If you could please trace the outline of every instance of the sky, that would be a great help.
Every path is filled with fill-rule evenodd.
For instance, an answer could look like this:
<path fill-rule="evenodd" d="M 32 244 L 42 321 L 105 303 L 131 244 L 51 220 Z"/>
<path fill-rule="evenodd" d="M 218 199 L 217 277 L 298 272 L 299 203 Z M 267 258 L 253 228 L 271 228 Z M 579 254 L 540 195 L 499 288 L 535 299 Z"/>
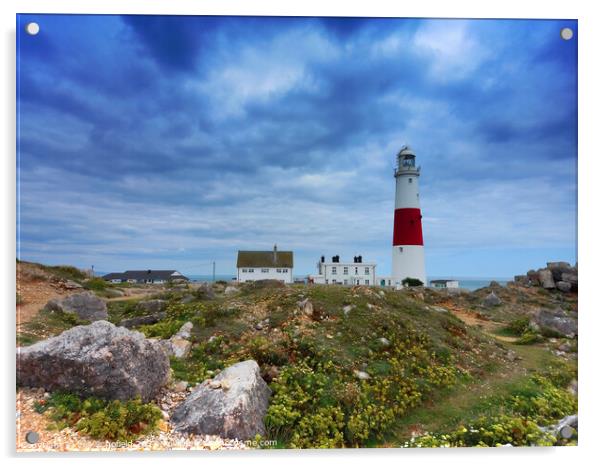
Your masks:
<path fill-rule="evenodd" d="M 19 15 L 17 30 L 18 152 L 17 156 L 18 258 L 49 264 L 68 264 L 108 272 L 130 269 L 176 269 L 185 274 L 209 274 L 214 260 L 218 274 L 234 274 L 237 250 L 293 249 L 296 275 L 313 273 L 319 256 L 340 255 L 343 261 L 361 254 L 365 261 L 377 262 L 377 275 L 390 274 L 395 187 L 393 169 L 397 152 L 406 143 L 414 149 L 421 170 L 420 191 L 427 273 L 431 277 L 508 277 L 544 266 L 547 261 L 576 261 L 577 175 L 577 22 L 572 20 L 484 20 L 52 15 Z M 25 23 L 38 21 L 41 31 L 33 37 L 24 32 Z M 562 27 L 571 27 L 576 35 L 568 42 L 559 37 Z"/>

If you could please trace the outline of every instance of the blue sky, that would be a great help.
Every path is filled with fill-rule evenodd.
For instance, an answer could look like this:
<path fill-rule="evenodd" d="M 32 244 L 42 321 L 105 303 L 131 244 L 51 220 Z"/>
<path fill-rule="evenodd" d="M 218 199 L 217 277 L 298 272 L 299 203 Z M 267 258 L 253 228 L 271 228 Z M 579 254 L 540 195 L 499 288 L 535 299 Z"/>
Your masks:
<path fill-rule="evenodd" d="M 377 274 L 390 273 L 394 194 L 393 168 L 397 151 L 404 143 L 413 146 L 422 169 L 420 192 L 428 276 L 506 277 L 545 265 L 548 260 L 576 261 L 577 149 L 577 40 L 563 41 L 558 33 L 563 26 L 577 30 L 577 21 L 365 19 L 38 15 L 21 15 L 18 19 L 18 120 L 19 254 L 21 259 L 115 271 L 136 268 L 175 268 L 186 274 L 209 274 L 211 260 L 217 261 L 217 273 L 234 274 L 237 250 L 278 247 L 295 251 L 295 274 L 311 273 L 319 255 L 361 256 L 378 263 Z M 22 25 L 37 20 L 41 29 L 37 36 L 27 36 Z"/>

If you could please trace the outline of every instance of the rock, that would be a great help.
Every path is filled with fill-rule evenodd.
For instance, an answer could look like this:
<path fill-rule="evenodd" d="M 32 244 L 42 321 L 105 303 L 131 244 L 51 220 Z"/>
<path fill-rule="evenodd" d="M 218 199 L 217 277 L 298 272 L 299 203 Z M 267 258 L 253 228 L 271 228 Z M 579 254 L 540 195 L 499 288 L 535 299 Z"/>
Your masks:
<path fill-rule="evenodd" d="M 139 332 L 128 330 L 105 321 L 98 321 L 88 325 L 75 327 L 57 336 L 26 347 L 17 348 L 17 383 L 22 386 L 41 387 L 49 391 L 62 390 L 75 393 L 81 396 L 96 396 L 108 399 L 128 400 L 139 396 L 145 401 L 152 399 L 167 382 L 169 378 L 169 360 L 158 345 L 147 339 Z"/>
<path fill-rule="evenodd" d="M 190 353 L 192 345 L 191 341 L 178 337 L 173 337 L 169 340 L 169 345 L 170 347 L 168 351 L 172 354 L 169 355 L 179 359 L 187 357 Z"/>
<path fill-rule="evenodd" d="M 543 287 L 543 288 L 548 289 L 552 289 L 556 288 L 556 286 L 554 282 L 553 276 L 551 271 L 547 269 L 543 269 L 539 271 L 539 276 L 538 274 L 539 281 Z"/>
<path fill-rule="evenodd" d="M 559 352 L 560 351 L 565 352 L 569 352 L 571 349 L 571 345 L 567 342 L 566 342 L 562 344 L 558 347 Z"/>
<path fill-rule="evenodd" d="M 489 287 L 492 288 L 501 288 L 501 285 L 496 281 L 494 280 L 490 282 Z"/>
<path fill-rule="evenodd" d="M 193 323 L 191 322 L 185 322 L 187 323 L 183 324 L 179 330 L 172 338 L 177 337 L 184 339 L 189 339 L 191 336 L 191 332 L 193 327 Z"/>
<path fill-rule="evenodd" d="M 171 417 L 171 421 L 176 431 L 204 435 L 218 435 L 223 438 L 239 439 L 243 440 L 252 439 L 257 435 L 266 436 L 266 431 L 263 419 L 267 411 L 271 391 L 260 375 L 259 365 L 253 360 L 248 360 L 233 365 L 224 370 L 212 380 L 203 382 L 176 408 Z"/>
<path fill-rule="evenodd" d="M 80 320 L 93 321 L 106 320 L 108 317 L 107 309 L 105 301 L 99 298 L 90 291 L 80 293 L 71 295 L 63 299 L 52 299 L 46 304 L 45 309 L 52 312 L 66 313 L 75 314 Z"/>
<path fill-rule="evenodd" d="M 205 283 L 200 286 L 195 292 L 195 293 L 198 298 L 203 299 L 210 300 L 215 298 L 215 292 L 211 284 L 207 283 Z"/>
<path fill-rule="evenodd" d="M 570 383 L 568 388 L 567 389 L 574 397 L 578 396 L 578 384 L 577 380 L 572 380 Z"/>
<path fill-rule="evenodd" d="M 188 304 L 194 301 L 195 299 L 195 297 L 194 296 L 190 294 L 186 294 L 180 299 L 180 303 L 184 304 Z"/>
<path fill-rule="evenodd" d="M 255 329 L 259 331 L 263 330 L 263 328 L 264 328 L 262 323 L 260 322 L 255 325 Z"/>
<path fill-rule="evenodd" d="M 299 308 L 304 314 L 309 316 L 313 316 L 314 312 L 314 310 L 313 305 L 309 299 L 310 298 L 305 298 L 305 299 L 297 303 L 297 304 Z"/>
<path fill-rule="evenodd" d="M 233 286 L 230 286 L 230 285 L 225 288 L 224 293 L 227 296 L 233 295 L 239 292 L 239 289 Z"/>
<path fill-rule="evenodd" d="M 530 285 L 530 281 L 528 276 L 526 275 L 516 275 L 514 278 L 514 282 L 521 285 L 525 286 L 529 286 Z"/>
<path fill-rule="evenodd" d="M 527 272 L 527 276 L 529 280 L 529 283 L 534 286 L 539 286 L 541 283 L 539 279 L 539 272 L 534 270 L 530 270 Z"/>
<path fill-rule="evenodd" d="M 378 339 L 379 343 L 384 347 L 388 347 L 392 344 L 391 343 L 387 338 L 383 337 L 382 337 Z"/>
<path fill-rule="evenodd" d="M 347 305 L 343 307 L 343 312 L 345 316 L 347 316 L 351 310 L 356 306 L 353 305 Z"/>
<path fill-rule="evenodd" d="M 576 335 L 578 331 L 577 320 L 567 315 L 563 310 L 558 308 L 554 310 L 542 309 L 536 314 L 535 319 L 536 323 L 542 328 L 547 328 L 566 336 L 572 338 Z"/>
<path fill-rule="evenodd" d="M 569 282 L 559 281 L 555 283 L 557 284 L 556 285 L 557 289 L 563 292 L 570 292 L 572 288 L 572 286 Z"/>
<path fill-rule="evenodd" d="M 168 304 L 166 300 L 154 299 L 155 300 L 142 301 L 137 304 L 136 308 L 141 311 L 144 311 L 150 314 L 154 314 L 162 312 L 166 310 Z"/>
<path fill-rule="evenodd" d="M 578 276 L 576 272 L 574 273 L 562 273 L 561 277 L 561 281 L 570 283 L 573 291 L 577 291 L 578 287 Z"/>
<path fill-rule="evenodd" d="M 184 381 L 179 381 L 173 384 L 173 390 L 178 393 L 182 393 L 186 391 L 188 387 L 188 382 Z"/>
<path fill-rule="evenodd" d="M 156 323 L 165 318 L 166 314 L 167 313 L 163 312 L 158 313 L 144 316 L 140 316 L 124 319 L 120 321 L 118 325 L 123 327 L 130 328 L 136 327 L 142 325 L 148 325 Z"/>
<path fill-rule="evenodd" d="M 447 313 L 449 312 L 448 309 L 438 306 L 429 306 L 428 309 L 430 309 L 432 311 L 440 313 Z"/>
<path fill-rule="evenodd" d="M 547 262 L 547 269 L 552 273 L 553 281 L 561 281 L 563 273 L 570 273 L 574 270 L 569 263 L 565 262 Z"/>
<path fill-rule="evenodd" d="M 84 287 L 80 284 L 71 280 L 68 280 L 63 283 L 62 282 L 62 287 L 68 290 L 81 289 Z"/>
<path fill-rule="evenodd" d="M 501 305 L 502 303 L 501 299 L 492 291 L 487 296 L 483 301 L 483 305 L 490 307 Z"/>
<path fill-rule="evenodd" d="M 353 373 L 355 377 L 361 380 L 369 380 L 371 377 L 368 373 L 364 371 L 354 370 Z"/>

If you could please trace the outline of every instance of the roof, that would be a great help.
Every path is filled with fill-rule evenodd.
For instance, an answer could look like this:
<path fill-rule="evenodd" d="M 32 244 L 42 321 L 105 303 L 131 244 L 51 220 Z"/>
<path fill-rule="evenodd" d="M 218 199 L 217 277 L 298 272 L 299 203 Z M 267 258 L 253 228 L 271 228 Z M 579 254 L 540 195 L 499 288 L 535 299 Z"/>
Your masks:
<path fill-rule="evenodd" d="M 189 279 L 175 270 L 149 270 L 129 270 L 122 273 L 111 273 L 103 276 L 103 279 L 108 280 L 116 279 L 144 281 L 145 280 L 166 280 L 164 281 L 179 279 L 187 280 Z"/>
<path fill-rule="evenodd" d="M 451 279 L 437 279 L 435 280 L 431 280 L 430 283 L 442 283 L 440 284 L 451 282 L 455 282 L 459 280 Z"/>
<path fill-rule="evenodd" d="M 293 268 L 293 251 L 238 251 L 237 268 L 243 267 L 274 268 L 272 267 Z"/>

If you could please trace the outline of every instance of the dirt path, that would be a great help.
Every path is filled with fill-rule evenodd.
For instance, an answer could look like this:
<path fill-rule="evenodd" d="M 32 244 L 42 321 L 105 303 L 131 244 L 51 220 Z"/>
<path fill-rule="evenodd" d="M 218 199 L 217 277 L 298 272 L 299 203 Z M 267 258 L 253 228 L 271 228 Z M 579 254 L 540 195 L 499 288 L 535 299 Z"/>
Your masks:
<path fill-rule="evenodd" d="M 58 298 L 62 298 L 74 293 L 76 291 L 63 289 L 55 282 L 51 281 L 51 276 L 40 268 L 32 264 L 20 263 L 17 266 L 17 295 L 16 318 L 16 325 L 18 330 L 21 324 L 31 321 L 50 299 Z"/>
<path fill-rule="evenodd" d="M 451 301 L 447 301 L 439 305 L 447 309 L 466 324 L 470 326 L 475 326 L 481 329 L 490 336 L 507 343 L 512 343 L 517 341 L 517 337 L 499 335 L 497 333 L 504 325 L 504 324 L 486 319 L 474 312 L 470 312 L 462 308 L 455 306 Z"/>

